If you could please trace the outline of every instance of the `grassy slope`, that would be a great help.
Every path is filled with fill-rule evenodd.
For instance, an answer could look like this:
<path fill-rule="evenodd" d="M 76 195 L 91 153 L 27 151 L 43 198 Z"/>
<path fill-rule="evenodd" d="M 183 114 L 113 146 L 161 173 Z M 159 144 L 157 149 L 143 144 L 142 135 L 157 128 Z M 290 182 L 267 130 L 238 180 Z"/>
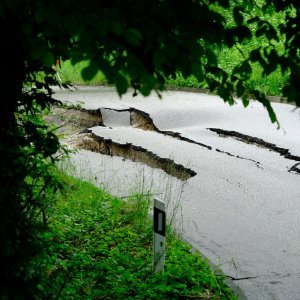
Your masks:
<path fill-rule="evenodd" d="M 261 46 L 268 46 L 269 42 L 263 37 L 258 37 L 242 44 L 239 44 L 231 48 L 221 47 L 216 47 L 215 52 L 218 59 L 218 66 L 230 73 L 234 68 L 240 65 L 244 58 L 249 57 L 249 53 L 254 49 Z M 248 81 L 249 86 L 257 89 L 265 93 L 269 96 L 281 96 L 281 90 L 288 78 L 288 74 L 283 74 L 279 68 L 269 75 L 263 74 L 262 69 L 258 64 L 251 64 L 252 74 Z M 84 82 L 81 76 L 82 69 L 88 66 L 88 61 L 80 62 L 73 67 L 69 60 L 62 64 L 62 68 L 59 70 L 59 74 L 63 82 L 68 81 L 72 82 L 74 84 L 83 84 L 100 85 L 107 84 L 107 82 L 104 75 L 100 72 L 96 74 L 95 78 L 88 82 Z M 207 88 L 206 83 L 199 83 L 195 77 L 184 78 L 181 74 L 177 74 L 176 79 L 168 78 L 166 82 L 168 86 L 176 88 L 180 87 Z M 261 16 L 263 20 L 266 17 L 271 22 L 273 26 L 278 27 L 284 20 L 284 14 L 280 13 L 275 13 L 271 15 Z M 222 14 L 226 19 L 226 23 L 229 28 L 235 25 L 232 15 L 230 12 L 219 7 L 211 7 Z M 273 40 L 273 43 L 280 52 L 284 54 L 284 36 L 280 36 L 278 41 Z M 252 27 L 254 37 L 256 29 L 258 28 Z M 259 15 L 263 14 L 258 10 L 255 12 Z M 258 1 L 258 4 L 263 4 L 263 1 Z"/>
<path fill-rule="evenodd" d="M 45 273 L 43 288 L 51 298 L 60 299 L 201 299 L 236 299 L 231 289 L 226 286 L 223 276 L 212 272 L 207 262 L 197 253 L 192 253 L 190 247 L 183 243 L 169 228 L 167 236 L 166 264 L 165 271 L 161 274 L 152 274 L 152 224 L 147 215 L 150 198 L 136 195 L 126 201 L 115 198 L 90 184 L 64 175 L 60 175 L 65 188 L 59 193 L 54 195 L 57 199 L 57 203 L 51 211 L 49 221 L 49 229 L 45 235 L 49 245 L 42 261 Z"/>
<path fill-rule="evenodd" d="M 267 76 L 263 75 L 261 67 L 256 64 L 252 65 L 253 72 L 249 80 L 249 85 L 257 88 L 268 95 L 271 96 L 281 95 L 281 89 L 287 79 L 287 76 L 283 76 L 279 70 L 277 70 L 273 73 Z M 63 82 L 70 82 L 76 85 L 108 85 L 107 81 L 104 75 L 100 71 L 90 82 L 85 82 L 82 77 L 81 74 L 82 69 L 88 65 L 87 61 L 79 63 L 74 66 L 68 61 L 62 63 L 62 68 L 58 70 L 59 75 Z M 233 69 L 241 59 L 239 56 L 238 50 L 232 49 L 226 49 L 221 51 L 219 56 L 220 66 L 227 70 Z M 184 78 L 180 73 L 175 79 L 169 78 L 167 81 L 167 86 L 176 88 L 181 87 L 202 88 L 206 88 L 205 84 L 200 84 L 195 77 Z"/>
<path fill-rule="evenodd" d="M 107 82 L 104 75 L 99 71 L 96 75 L 91 81 L 85 82 L 81 76 L 81 72 L 84 68 L 88 66 L 88 61 L 84 61 L 80 62 L 73 66 L 70 61 L 66 61 L 61 63 L 61 68 L 58 68 L 58 73 L 60 77 L 63 82 L 70 82 L 75 85 L 103 85 L 107 84 Z"/>

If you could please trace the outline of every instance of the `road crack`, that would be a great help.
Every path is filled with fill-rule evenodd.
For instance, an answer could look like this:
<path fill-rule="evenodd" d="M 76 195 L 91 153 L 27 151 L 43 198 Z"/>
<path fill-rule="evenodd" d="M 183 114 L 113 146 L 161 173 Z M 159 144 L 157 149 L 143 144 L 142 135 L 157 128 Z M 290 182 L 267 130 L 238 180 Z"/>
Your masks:
<path fill-rule="evenodd" d="M 153 120 L 149 114 L 145 112 L 138 109 L 132 107 L 124 109 L 118 109 L 103 107 L 103 109 L 111 110 L 119 112 L 129 112 L 130 114 L 130 122 L 131 126 L 147 131 L 152 131 L 165 135 L 170 136 L 176 139 L 190 143 L 195 144 L 208 149 L 208 150 L 212 150 L 212 147 L 185 137 L 181 136 L 181 133 L 172 131 L 167 131 L 161 130 L 154 124 Z"/>
<path fill-rule="evenodd" d="M 240 133 L 235 131 L 231 131 L 215 128 L 208 128 L 208 131 L 209 130 L 216 133 L 220 136 L 225 138 L 230 137 L 242 142 L 249 144 L 251 144 L 264 148 L 277 153 L 284 157 L 286 159 L 295 161 L 300 162 L 300 157 L 295 155 L 291 154 L 289 149 L 283 148 L 271 143 L 267 142 L 262 139 L 243 134 Z M 300 163 L 296 164 L 290 168 L 288 172 L 294 172 L 298 174 L 300 174 L 300 170 L 298 167 Z M 260 163 L 253 160 L 251 160 L 258 164 Z M 252 159 L 247 159 L 250 160 Z"/>
<path fill-rule="evenodd" d="M 297 166 L 300 166 L 300 163 L 298 163 L 296 164 L 290 168 L 288 172 L 292 172 L 295 173 L 300 174 L 300 168 Z"/>
<path fill-rule="evenodd" d="M 227 277 L 231 279 L 233 281 L 238 281 L 245 280 L 254 279 L 258 278 L 258 276 L 254 276 L 240 277 L 234 277 L 227 275 Z"/>
<path fill-rule="evenodd" d="M 203 147 L 209 150 L 214 150 L 211 146 L 201 143 L 189 138 L 182 136 L 181 133 L 173 131 L 161 130 L 155 125 L 149 113 L 143 111 L 132 107 L 121 109 L 106 107 L 95 109 L 61 108 L 57 107 L 50 115 L 45 117 L 50 124 L 57 126 L 57 133 L 61 133 L 65 135 L 71 135 L 77 133 L 88 133 L 90 132 L 89 128 L 97 126 L 105 126 L 101 110 L 110 110 L 118 112 L 129 112 L 130 120 L 130 126 L 144 130 L 156 132 L 185 142 Z M 266 142 L 260 139 L 238 133 L 234 131 L 229 131 L 213 128 L 208 129 L 217 133 L 221 136 L 228 137 L 232 137 L 241 141 L 262 146 L 271 150 L 278 152 L 286 158 L 300 161 L 300 157 L 297 157 L 290 154 L 288 150 Z M 222 153 L 235 158 L 249 161 L 254 163 L 258 168 L 262 169 L 260 162 L 253 159 L 242 157 L 216 148 L 215 151 Z M 300 163 L 298 163 L 290 168 L 289 172 L 300 174 L 300 170 L 298 166 Z"/>
<path fill-rule="evenodd" d="M 234 131 L 230 131 L 221 129 L 213 128 L 208 128 L 208 130 L 212 131 L 223 137 L 231 137 L 237 140 L 241 141 L 245 143 L 252 144 L 268 149 L 271 151 L 279 153 L 282 156 L 287 159 L 296 161 L 300 161 L 300 157 L 298 156 L 292 155 L 288 149 L 279 147 L 274 144 L 265 141 L 259 138 L 254 137 L 247 135 Z"/>
<path fill-rule="evenodd" d="M 258 168 L 263 169 L 261 166 L 261 163 L 252 159 L 248 158 L 245 158 L 238 155 L 234 155 L 228 152 L 220 150 L 216 148 L 215 150 L 220 153 L 223 153 L 228 155 L 229 156 L 240 159 L 249 161 L 255 163 L 255 164 Z"/>
<path fill-rule="evenodd" d="M 154 168 L 159 168 L 163 170 L 170 175 L 176 177 L 181 180 L 185 181 L 197 174 L 196 172 L 179 164 L 168 158 L 163 158 L 148 150 L 139 146 L 134 145 L 130 143 L 122 144 L 114 141 L 110 139 L 106 139 L 102 137 L 96 135 L 90 130 L 86 130 L 84 136 L 78 141 L 77 147 L 83 149 L 107 155 L 123 157 L 125 159 L 129 159 L 135 162 L 140 162 Z"/>

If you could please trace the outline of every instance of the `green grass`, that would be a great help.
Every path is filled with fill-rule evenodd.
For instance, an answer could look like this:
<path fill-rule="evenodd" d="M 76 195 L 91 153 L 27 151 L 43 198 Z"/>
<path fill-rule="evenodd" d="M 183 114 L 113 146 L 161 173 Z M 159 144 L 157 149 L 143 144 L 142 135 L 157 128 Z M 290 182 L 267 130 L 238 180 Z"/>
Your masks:
<path fill-rule="evenodd" d="M 235 67 L 240 65 L 245 58 L 248 58 L 251 51 L 260 47 L 265 47 L 269 46 L 269 41 L 263 37 L 257 37 L 241 44 L 239 44 L 231 48 L 219 46 L 221 47 L 216 46 L 215 52 L 217 57 L 219 67 L 220 67 L 230 74 Z M 261 66 L 257 63 L 251 64 L 252 74 L 247 83 L 250 88 L 254 88 L 263 92 L 269 96 L 282 96 L 282 89 L 288 81 L 288 74 L 282 74 L 279 68 L 269 75 L 263 74 Z M 98 72 L 94 79 L 88 82 L 84 81 L 81 76 L 81 71 L 88 65 L 88 61 L 81 62 L 72 67 L 70 61 L 67 61 L 62 64 L 62 67 L 59 73 L 63 81 L 69 81 L 74 84 L 83 84 L 100 85 L 107 84 L 105 77 L 101 72 Z M 166 85 L 172 88 L 184 87 L 199 88 L 207 89 L 207 83 L 199 82 L 195 77 L 191 76 L 185 79 L 179 72 L 175 79 L 171 78 L 167 78 Z M 276 13 L 271 16 L 261 16 L 262 18 L 267 17 L 272 24 L 276 29 L 283 22 L 285 17 L 283 13 Z M 227 26 L 230 27 L 236 25 L 230 12 L 219 7 L 214 8 L 226 18 Z M 273 41 L 273 43 L 280 54 L 284 54 L 285 48 L 284 49 L 285 36 L 281 36 L 278 41 Z M 256 28 L 254 23 L 251 28 L 255 37 Z M 262 14 L 258 10 L 257 13 Z M 261 5 L 263 1 L 259 4 Z"/>
<path fill-rule="evenodd" d="M 156 299 L 237 299 L 232 291 L 226 284 L 223 276 L 212 272 L 206 260 L 201 257 L 199 253 L 192 253 L 190 247 L 181 241 L 177 235 L 168 228 L 166 253 L 166 264 L 164 273 L 152 274 L 152 226 L 151 221 L 147 216 L 149 205 L 151 201 L 150 197 L 135 195 L 125 201 L 114 197 L 88 183 L 63 175 L 62 180 L 64 188 L 61 192 L 54 195 L 57 201 L 49 216 L 49 228 L 45 235 L 48 244 L 45 255 L 41 261 L 45 275 L 41 287 L 51 299 Z"/>
<path fill-rule="evenodd" d="M 257 89 L 263 92 L 269 96 L 278 96 L 282 95 L 282 89 L 286 83 L 288 79 L 288 75 L 286 73 L 284 76 L 278 67 L 274 72 L 267 76 L 268 75 L 263 74 L 263 70 L 261 66 L 257 63 L 251 63 L 252 73 L 248 81 L 249 87 Z M 223 48 L 219 49 L 216 49 L 218 60 L 218 66 L 230 73 L 236 67 L 240 65 L 243 60 L 241 53 L 237 48 Z M 202 88 L 206 89 L 208 88 L 207 84 L 203 83 L 199 83 L 193 75 L 185 79 L 179 72 L 174 80 L 172 77 L 167 80 L 167 85 L 174 88 L 179 87 L 183 87 Z M 246 57 L 256 45 L 252 43 L 239 47 L 243 50 L 245 57 Z M 253 43 L 260 43 L 257 41 Z"/>
<path fill-rule="evenodd" d="M 90 62 L 86 61 L 83 61 L 79 62 L 73 66 L 69 60 L 66 61 L 62 62 L 61 66 L 62 67 L 57 69 L 57 70 L 62 81 L 63 82 L 71 82 L 72 84 L 79 85 L 106 85 L 107 81 L 105 77 L 102 72 L 99 71 L 92 80 L 88 81 L 84 81 L 81 75 L 82 70 L 88 66 Z"/>
<path fill-rule="evenodd" d="M 184 87 L 197 88 L 203 88 L 207 87 L 202 85 L 204 84 L 200 84 L 196 78 L 197 77 L 191 76 L 187 78 L 184 78 L 182 74 L 178 73 L 177 72 L 176 78 L 168 78 L 166 82 L 167 85 L 172 88 Z"/>
<path fill-rule="evenodd" d="M 269 96 L 280 96 L 282 93 L 282 89 L 288 79 L 288 74 L 283 75 L 279 68 L 269 75 L 263 74 L 263 70 L 261 66 L 257 63 L 251 63 L 252 73 L 248 81 L 248 85 L 252 88 L 258 89 L 263 92 Z M 258 39 L 256 40 L 244 45 L 240 45 L 239 49 L 235 47 L 230 49 L 224 48 L 216 50 L 218 58 L 218 65 L 226 71 L 230 72 L 236 67 L 240 65 L 243 60 L 243 56 L 242 56 L 240 51 L 243 51 L 244 57 L 248 57 L 250 52 L 259 44 L 263 44 L 264 43 L 263 39 Z M 278 49 L 282 46 L 278 44 Z"/>
<path fill-rule="evenodd" d="M 253 72 L 248 82 L 250 87 L 256 88 L 270 96 L 281 95 L 281 90 L 287 80 L 287 76 L 283 76 L 279 69 L 267 76 L 262 74 L 262 68 L 257 64 L 252 64 Z M 58 70 L 58 72 L 62 82 L 70 82 L 75 85 L 107 85 L 108 83 L 104 75 L 99 71 L 93 79 L 89 81 L 84 81 L 81 75 L 81 71 L 88 65 L 87 61 L 80 62 L 73 66 L 69 60 L 62 63 L 62 68 Z M 219 65 L 226 70 L 232 70 L 241 60 L 240 52 L 234 49 L 224 49 L 219 52 Z M 175 79 L 171 78 L 167 78 L 166 85 L 172 88 L 190 87 L 193 88 L 207 88 L 207 85 L 203 83 L 199 83 L 196 78 L 192 76 L 185 79 L 179 72 Z"/>

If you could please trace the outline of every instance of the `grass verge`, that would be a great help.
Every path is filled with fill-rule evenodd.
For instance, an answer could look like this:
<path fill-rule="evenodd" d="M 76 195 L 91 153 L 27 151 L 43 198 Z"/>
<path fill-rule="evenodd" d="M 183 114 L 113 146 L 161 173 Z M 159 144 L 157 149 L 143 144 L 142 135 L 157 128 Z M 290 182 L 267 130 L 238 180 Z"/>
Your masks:
<path fill-rule="evenodd" d="M 62 191 L 53 195 L 57 201 L 50 213 L 48 223 L 48 231 L 44 234 L 48 244 L 45 254 L 40 263 L 43 265 L 45 277 L 41 287 L 51 299 L 192 299 L 237 299 L 232 290 L 226 285 L 224 276 L 212 272 L 207 261 L 201 257 L 199 253 L 192 253 L 191 248 L 181 241 L 177 235 L 168 227 L 165 272 L 158 274 L 152 274 L 152 226 L 151 221 L 147 216 L 149 206 L 151 202 L 150 196 L 134 195 L 125 201 L 114 197 L 86 182 L 64 175 L 60 175 L 64 186 Z"/>
<path fill-rule="evenodd" d="M 57 70 L 62 82 L 70 82 L 74 85 L 107 85 L 107 81 L 105 77 L 102 72 L 99 71 L 92 80 L 88 81 L 85 81 L 82 77 L 81 73 L 83 69 L 87 67 L 90 63 L 87 61 L 81 61 L 74 65 L 72 65 L 70 60 L 68 60 L 61 63 L 61 68 L 58 68 Z"/>
<path fill-rule="evenodd" d="M 282 74 L 279 69 L 267 76 L 263 74 L 261 66 L 257 64 L 252 64 L 252 74 L 248 81 L 249 87 L 257 89 L 269 96 L 280 96 L 282 93 L 282 88 L 285 84 L 288 78 L 287 74 L 283 75 Z M 70 82 L 75 85 L 109 85 L 104 75 L 99 71 L 92 80 L 87 82 L 83 80 L 81 73 L 84 68 L 88 66 L 88 61 L 80 62 L 73 66 L 70 61 L 62 62 L 62 67 L 57 70 L 62 82 Z M 207 84 L 198 82 L 198 81 L 193 75 L 185 79 L 179 72 L 175 78 L 168 78 L 166 81 L 166 87 L 171 89 L 184 88 L 208 89 Z M 234 67 L 238 66 L 242 59 L 239 52 L 235 49 L 223 49 L 219 51 L 218 56 L 219 66 L 227 71 L 231 71 Z M 249 45 L 249 53 L 251 47 Z M 243 47 L 245 48 L 247 53 L 247 47 Z"/>

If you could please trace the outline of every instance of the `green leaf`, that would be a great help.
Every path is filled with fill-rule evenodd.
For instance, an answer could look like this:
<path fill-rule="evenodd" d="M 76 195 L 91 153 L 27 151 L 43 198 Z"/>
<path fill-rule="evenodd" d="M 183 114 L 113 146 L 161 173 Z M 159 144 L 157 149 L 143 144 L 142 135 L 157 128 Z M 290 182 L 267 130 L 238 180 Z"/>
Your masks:
<path fill-rule="evenodd" d="M 217 59 L 216 55 L 212 50 L 208 49 L 207 49 L 205 54 L 208 61 L 208 64 L 211 66 L 217 66 Z"/>
<path fill-rule="evenodd" d="M 243 3 L 243 7 L 248 10 L 252 10 L 253 8 L 253 0 L 244 0 Z"/>
<path fill-rule="evenodd" d="M 253 62 L 260 61 L 261 57 L 260 49 L 254 49 L 256 50 L 252 50 L 250 54 L 250 60 Z"/>
<path fill-rule="evenodd" d="M 212 92 L 218 87 L 218 84 L 219 86 L 218 82 L 211 78 L 207 78 L 205 79 L 208 85 L 208 87 L 211 93 Z"/>
<path fill-rule="evenodd" d="M 225 8 L 229 8 L 230 5 L 229 0 L 219 0 L 218 3 Z"/>
<path fill-rule="evenodd" d="M 279 127 L 279 125 L 276 115 L 272 107 L 270 102 L 263 93 L 257 90 L 252 90 L 251 92 L 255 99 L 263 104 L 263 105 L 267 110 L 272 123 L 273 123 L 277 122 Z"/>
<path fill-rule="evenodd" d="M 34 49 L 31 53 L 32 58 L 36 61 L 38 61 L 42 63 L 42 64 L 50 67 L 55 63 L 55 59 L 53 55 L 45 46 L 42 46 L 38 49 Z"/>
<path fill-rule="evenodd" d="M 245 91 L 245 89 L 244 85 L 242 81 L 239 81 L 236 87 L 237 95 L 239 97 L 241 97 Z"/>
<path fill-rule="evenodd" d="M 282 94 L 288 98 L 288 102 L 292 102 L 296 100 L 297 96 L 297 92 L 295 88 L 290 85 L 289 85 L 285 87 L 284 87 L 282 92 L 284 93 Z"/>
<path fill-rule="evenodd" d="M 42 61 L 44 64 L 45 65 L 50 67 L 55 64 L 55 58 L 51 52 L 47 50 L 42 53 Z"/>
<path fill-rule="evenodd" d="M 126 39 L 131 45 L 135 46 L 139 45 L 140 42 L 142 38 L 142 34 L 137 30 L 133 28 L 129 28 L 126 33 L 125 35 Z"/>
<path fill-rule="evenodd" d="M 267 103 L 265 104 L 267 105 L 264 104 L 268 111 L 269 115 L 270 118 L 272 123 L 273 123 L 277 122 L 278 124 L 277 118 L 275 113 L 272 107 L 269 102 Z"/>
<path fill-rule="evenodd" d="M 236 67 L 233 71 L 233 73 L 238 74 L 239 74 L 242 79 L 245 80 L 249 79 L 252 72 L 252 69 L 248 61 L 248 59 L 241 64 L 241 66 Z"/>
<path fill-rule="evenodd" d="M 88 66 L 82 70 L 81 74 L 83 79 L 86 81 L 89 81 L 93 79 L 99 70 L 96 64 L 91 61 L 90 62 L 89 66 Z"/>
<path fill-rule="evenodd" d="M 248 106 L 250 101 L 249 100 L 247 96 L 248 95 L 243 95 L 242 100 L 242 102 L 245 108 Z"/>
<path fill-rule="evenodd" d="M 141 84 L 140 92 L 145 96 L 146 96 L 150 95 L 151 91 L 154 87 L 156 82 L 156 80 L 154 76 L 150 74 L 143 74 L 143 76 L 141 78 L 142 86 Z"/>
<path fill-rule="evenodd" d="M 83 58 L 82 54 L 78 53 L 73 53 L 71 57 L 71 63 L 73 66 L 79 62 L 83 60 Z"/>
<path fill-rule="evenodd" d="M 128 82 L 126 78 L 122 75 L 119 72 L 116 76 L 116 85 L 117 91 L 119 95 L 120 96 L 125 93 L 127 92 L 128 86 Z"/>
<path fill-rule="evenodd" d="M 233 11 L 233 16 L 236 23 L 236 24 L 241 25 L 243 23 L 244 19 L 243 15 L 241 13 L 239 8 L 237 7 L 235 7 Z"/>
<path fill-rule="evenodd" d="M 218 86 L 217 90 L 217 94 L 225 101 L 223 102 L 227 102 L 231 105 L 235 104 L 234 103 L 234 102 L 229 90 L 225 87 L 221 86 Z"/>
<path fill-rule="evenodd" d="M 119 36 L 120 35 L 121 35 L 123 31 L 122 27 L 119 23 L 115 22 L 112 22 L 110 25 L 110 29 L 114 34 Z"/>
<path fill-rule="evenodd" d="M 193 63 L 191 69 L 192 67 L 192 74 L 196 77 L 199 82 L 200 82 L 204 79 L 204 75 L 202 71 L 201 65 L 199 64 Z"/>
<path fill-rule="evenodd" d="M 159 83 L 163 86 L 165 83 L 165 79 L 163 75 L 157 72 L 156 73 L 156 77 Z"/>
<path fill-rule="evenodd" d="M 116 196 L 112 201 L 113 208 L 114 207 L 118 209 L 120 206 L 120 201 Z"/>
<path fill-rule="evenodd" d="M 161 69 L 162 63 L 163 65 L 166 60 L 164 53 L 161 51 L 155 51 L 153 55 L 153 62 L 154 66 L 158 68 L 159 69 Z"/>
<path fill-rule="evenodd" d="M 266 34 L 268 30 L 268 26 L 267 23 L 262 23 L 262 21 L 258 30 L 257 31 L 256 29 L 255 36 L 258 37 L 262 36 Z"/>

